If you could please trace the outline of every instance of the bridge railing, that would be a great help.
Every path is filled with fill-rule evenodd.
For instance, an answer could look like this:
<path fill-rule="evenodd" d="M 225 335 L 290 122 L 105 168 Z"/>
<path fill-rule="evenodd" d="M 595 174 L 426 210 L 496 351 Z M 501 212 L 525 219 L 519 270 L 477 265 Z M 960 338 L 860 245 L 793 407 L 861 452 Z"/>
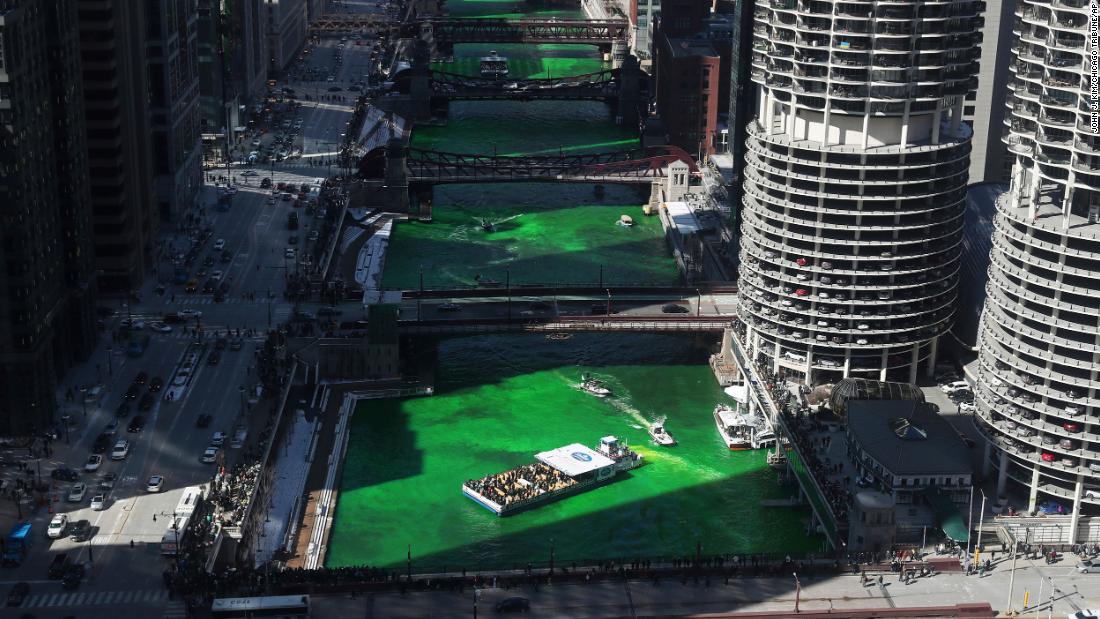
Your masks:
<path fill-rule="evenodd" d="M 478 284 L 419 285 L 415 287 L 405 288 L 390 287 L 382 289 L 387 292 L 401 292 L 404 296 L 411 297 L 419 293 L 444 294 L 452 293 L 456 295 L 472 293 L 488 293 L 492 296 L 510 292 L 513 296 L 522 296 L 526 293 L 547 296 L 558 290 L 581 290 L 597 294 L 602 294 L 609 290 L 613 293 L 631 290 L 646 292 L 676 291 L 707 294 L 718 293 L 737 293 L 737 287 L 735 283 L 723 281 L 703 281 L 692 285 L 676 284 L 655 284 L 650 282 L 595 281 L 588 280 L 571 282 L 544 282 L 502 283 L 490 285 Z"/>

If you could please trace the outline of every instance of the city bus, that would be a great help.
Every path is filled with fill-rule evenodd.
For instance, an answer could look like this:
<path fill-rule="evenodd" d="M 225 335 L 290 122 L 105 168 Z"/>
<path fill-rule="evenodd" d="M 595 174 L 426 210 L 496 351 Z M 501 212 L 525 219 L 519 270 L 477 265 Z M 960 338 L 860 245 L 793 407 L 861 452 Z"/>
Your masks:
<path fill-rule="evenodd" d="M 189 520 L 189 516 L 181 516 L 177 515 L 172 518 L 172 520 L 162 538 L 161 549 L 162 555 L 169 556 L 174 556 L 178 554 L 179 546 L 185 539 L 188 528 Z"/>
<path fill-rule="evenodd" d="M 309 595 L 285 595 L 282 596 L 244 597 L 236 598 L 218 598 L 213 601 L 211 616 L 215 619 L 246 619 L 264 617 L 277 617 L 281 619 L 307 619 L 311 618 Z"/>
<path fill-rule="evenodd" d="M 174 511 L 174 516 L 192 516 L 198 504 L 202 497 L 202 492 L 201 488 L 197 486 L 184 488 L 183 494 Z"/>

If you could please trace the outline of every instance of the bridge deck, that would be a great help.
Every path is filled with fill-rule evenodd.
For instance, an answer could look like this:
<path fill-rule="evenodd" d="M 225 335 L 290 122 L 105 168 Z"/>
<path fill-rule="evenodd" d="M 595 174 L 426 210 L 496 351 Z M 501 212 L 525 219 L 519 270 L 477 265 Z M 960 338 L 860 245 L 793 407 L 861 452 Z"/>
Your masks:
<path fill-rule="evenodd" d="M 400 333 L 412 335 L 489 333 L 513 331 L 524 332 L 611 332 L 615 331 L 630 332 L 721 332 L 731 324 L 733 316 L 703 316 L 699 317 L 663 316 L 646 317 L 638 316 L 594 316 L 574 317 L 561 316 L 543 321 L 526 317 L 509 320 L 496 318 L 484 319 L 462 319 L 403 320 L 398 322 Z"/>

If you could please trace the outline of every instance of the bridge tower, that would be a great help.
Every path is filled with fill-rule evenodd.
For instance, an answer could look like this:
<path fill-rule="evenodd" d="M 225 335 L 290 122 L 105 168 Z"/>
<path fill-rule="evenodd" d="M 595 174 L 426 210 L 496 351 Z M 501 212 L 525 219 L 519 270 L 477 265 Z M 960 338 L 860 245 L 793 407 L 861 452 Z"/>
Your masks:
<path fill-rule="evenodd" d="M 641 103 L 640 81 L 643 77 L 637 58 L 631 54 L 627 54 L 619 68 L 619 91 L 617 117 L 618 124 L 629 126 L 637 126 L 640 121 L 640 109 Z"/>
<path fill-rule="evenodd" d="M 667 179 L 664 191 L 664 200 L 668 202 L 683 201 L 690 188 L 690 168 L 688 164 L 681 160 L 676 160 L 669 164 L 667 168 Z"/>
<path fill-rule="evenodd" d="M 407 116 L 414 121 L 426 121 L 431 119 L 431 99 L 432 93 L 430 67 L 431 52 L 429 42 L 422 40 L 418 40 L 414 43 L 411 55 L 411 67 L 409 71 L 409 100 L 407 109 L 403 109 L 403 115 Z"/>
<path fill-rule="evenodd" d="M 407 146 L 403 137 L 393 137 L 386 144 L 385 183 L 387 202 L 394 211 L 407 212 L 409 207 L 409 174 L 407 164 Z"/>

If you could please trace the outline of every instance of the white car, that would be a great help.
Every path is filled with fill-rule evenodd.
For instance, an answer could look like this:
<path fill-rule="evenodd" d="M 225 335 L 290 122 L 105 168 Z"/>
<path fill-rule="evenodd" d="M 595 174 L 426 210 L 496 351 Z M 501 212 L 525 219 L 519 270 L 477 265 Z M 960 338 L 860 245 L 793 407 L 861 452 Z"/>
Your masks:
<path fill-rule="evenodd" d="M 76 482 L 71 488 L 67 497 L 68 502 L 80 502 L 83 500 L 87 490 L 87 486 L 82 482 Z"/>
<path fill-rule="evenodd" d="M 151 330 L 161 333 L 169 333 L 172 331 L 172 327 L 162 322 L 150 322 L 149 326 Z"/>
<path fill-rule="evenodd" d="M 115 443 L 111 453 L 111 460 L 123 460 L 128 456 L 129 450 L 129 443 L 125 439 L 121 439 Z"/>
<path fill-rule="evenodd" d="M 89 458 L 84 466 L 84 470 L 88 472 L 93 472 L 97 471 L 100 467 L 103 459 L 101 455 L 93 454 Z"/>
<path fill-rule="evenodd" d="M 212 446 L 206 448 L 202 456 L 201 461 L 203 463 L 212 463 L 216 462 L 219 448 Z"/>
<path fill-rule="evenodd" d="M 177 311 L 177 316 L 182 319 L 197 319 L 202 317 L 202 312 L 197 310 L 189 309 L 186 309 Z"/>
<path fill-rule="evenodd" d="M 215 270 L 210 274 L 210 278 L 215 281 L 220 281 L 224 275 L 223 271 L 219 270 Z"/>
<path fill-rule="evenodd" d="M 132 320 L 128 318 L 125 318 L 120 321 L 120 327 L 128 329 L 138 331 L 143 329 L 145 325 L 144 321 L 137 319 Z"/>
<path fill-rule="evenodd" d="M 163 476 L 158 475 L 154 475 L 149 478 L 146 488 L 146 491 L 151 493 L 160 492 L 163 486 L 164 480 Z"/>
<path fill-rule="evenodd" d="M 105 495 L 101 494 L 96 494 L 98 495 L 93 496 L 90 503 L 90 506 L 93 511 L 101 511 L 104 509 L 106 500 Z"/>
<path fill-rule="evenodd" d="M 285 253 L 284 252 L 285 257 L 289 259 L 293 259 L 295 256 L 295 252 L 294 248 L 286 248 Z"/>
<path fill-rule="evenodd" d="M 976 405 L 972 402 L 964 402 L 959 403 L 958 407 L 960 412 L 969 414 L 976 412 Z"/>
<path fill-rule="evenodd" d="M 225 239 L 220 238 L 215 241 L 213 246 L 214 250 L 220 251 L 224 249 L 226 245 Z"/>
<path fill-rule="evenodd" d="M 52 539 L 58 539 L 63 537 L 69 521 L 67 514 L 56 514 L 51 520 L 47 528 L 47 536 Z"/>
<path fill-rule="evenodd" d="M 225 433 L 220 431 L 216 431 L 213 435 L 210 442 L 211 446 L 219 447 L 223 445 L 226 437 Z"/>
<path fill-rule="evenodd" d="M 245 177 L 249 177 L 258 176 L 258 172 L 254 170 L 247 170 L 241 173 L 241 175 Z"/>
<path fill-rule="evenodd" d="M 957 381 L 941 385 L 941 388 L 945 393 L 949 395 L 958 391 L 969 390 L 969 384 L 963 380 Z"/>

